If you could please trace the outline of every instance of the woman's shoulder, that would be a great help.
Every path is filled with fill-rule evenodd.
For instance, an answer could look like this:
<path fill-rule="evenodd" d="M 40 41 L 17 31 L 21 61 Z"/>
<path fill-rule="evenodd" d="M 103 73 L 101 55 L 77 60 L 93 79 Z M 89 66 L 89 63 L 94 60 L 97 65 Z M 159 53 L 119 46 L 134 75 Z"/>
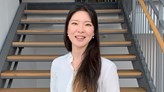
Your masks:
<path fill-rule="evenodd" d="M 102 67 L 102 68 L 106 70 L 107 69 L 112 68 L 116 68 L 116 67 L 115 63 L 110 60 L 103 57 L 101 57 Z"/>
<path fill-rule="evenodd" d="M 70 53 L 67 53 L 67 54 L 60 56 L 54 59 L 52 63 L 52 64 L 56 63 L 54 64 L 58 63 L 62 63 L 66 61 L 67 61 L 70 56 Z"/>

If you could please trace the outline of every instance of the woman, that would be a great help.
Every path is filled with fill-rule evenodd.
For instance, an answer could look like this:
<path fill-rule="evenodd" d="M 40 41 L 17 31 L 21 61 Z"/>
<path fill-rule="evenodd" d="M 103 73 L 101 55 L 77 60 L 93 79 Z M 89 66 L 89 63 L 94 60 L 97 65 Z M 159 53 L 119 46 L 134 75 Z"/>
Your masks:
<path fill-rule="evenodd" d="M 111 62 L 111 61 L 101 57 L 100 54 L 99 41 L 98 24 L 97 17 L 96 13 L 93 8 L 88 5 L 84 3 L 77 3 L 69 12 L 66 20 L 64 36 L 64 42 L 66 47 L 69 52 L 69 53 L 63 56 L 57 58 L 53 61 L 51 69 L 51 81 L 50 88 L 51 92 L 120 92 L 118 78 L 117 69 L 114 63 Z"/>

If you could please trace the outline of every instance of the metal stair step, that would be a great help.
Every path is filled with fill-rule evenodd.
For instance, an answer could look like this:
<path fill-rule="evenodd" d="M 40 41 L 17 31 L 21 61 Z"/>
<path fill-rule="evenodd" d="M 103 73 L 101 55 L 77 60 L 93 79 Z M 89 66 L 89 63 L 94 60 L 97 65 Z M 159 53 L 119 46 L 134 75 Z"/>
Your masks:
<path fill-rule="evenodd" d="M 67 14 L 69 11 L 70 10 L 24 10 L 24 14 Z M 96 9 L 96 13 L 102 13 L 100 14 L 105 13 L 113 13 L 111 14 L 116 13 L 121 13 L 121 9 L 107 9 L 99 10 L 101 9 L 97 10 Z"/>
<path fill-rule="evenodd" d="M 1 73 L 1 78 L 5 79 L 12 78 L 10 79 L 15 78 L 17 79 L 18 78 L 27 78 L 25 79 L 32 78 L 41 78 L 39 79 L 46 78 L 50 78 L 50 70 L 18 70 L 10 71 L 12 70 L 8 70 Z M 120 78 L 140 78 L 142 76 L 142 72 L 141 72 L 138 70 L 118 70 L 118 74 Z"/>
<path fill-rule="evenodd" d="M 49 88 L 0 88 L 0 92 L 50 92 Z"/>
<path fill-rule="evenodd" d="M 33 35 L 42 34 L 43 36 L 43 34 L 47 35 L 46 34 L 50 35 L 48 34 L 62 34 L 65 32 L 62 30 L 17 30 L 17 34 L 24 34 L 31 35 L 35 34 Z M 128 33 L 127 30 L 128 29 L 110 29 L 108 30 L 100 30 L 100 32 L 98 33 L 103 34 L 115 34 Z"/>
<path fill-rule="evenodd" d="M 12 78 L 19 79 L 23 79 L 27 78 L 32 79 L 49 79 L 50 77 L 50 70 L 18 70 L 12 71 L 8 70 L 10 71 L 4 71 L 1 73 L 0 74 L 1 79 L 5 79 L 4 80 L 9 78 L 14 79 Z M 61 24 L 65 23 L 65 19 L 52 19 L 54 20 L 48 19 L 23 19 L 24 18 L 26 18 L 27 14 L 52 14 L 67 14 L 68 12 L 68 10 L 29 10 L 24 10 L 25 17 L 22 17 L 22 19 L 18 17 L 15 18 L 20 20 L 20 24 Z M 7 54 L 5 54 L 5 59 L 1 60 L 4 61 L 9 61 L 9 63 L 19 61 L 19 62 L 26 61 L 30 62 L 37 61 L 47 61 L 47 59 L 50 62 L 54 61 L 52 60 L 62 55 L 52 55 L 54 54 L 48 55 L 11 55 L 10 52 L 9 52 L 9 56 L 6 57 Z M 39 47 L 44 47 L 48 46 L 49 47 L 64 46 L 64 44 L 60 42 L 13 42 L 12 45 L 15 47 L 36 47 L 41 46 Z M 131 61 L 136 60 L 136 55 L 130 54 L 107 54 L 102 56 L 113 61 Z M 3 89 L 5 88 L 0 88 L 0 92 L 50 92 L 49 88 L 10 88 Z M 17 30 L 17 34 L 26 34 L 30 35 L 37 34 L 63 34 L 63 30 L 19 30 L 15 29 Z M 122 78 L 142 78 L 142 72 L 139 70 L 118 70 L 119 77 Z M 120 18 L 102 19 L 101 18 L 97 21 L 99 21 L 99 24 L 121 23 L 125 22 L 124 18 Z M 109 43 L 111 42 L 102 43 L 101 41 L 101 46 L 131 46 L 132 43 L 130 41 L 126 43 L 124 42 L 115 42 Z M 121 92 L 145 92 L 147 91 L 143 89 L 145 88 L 133 87 L 121 87 Z M 108 10 L 97 10 L 95 11 L 99 14 L 119 13 L 123 12 L 119 9 L 110 9 Z M 119 33 L 127 33 L 127 30 L 117 30 L 117 32 L 114 28 L 114 30 L 100 30 L 100 34 Z M 42 8 L 40 8 L 43 5 L 42 3 L 38 4 L 34 4 L 30 3 L 33 5 L 28 5 L 27 3 L 28 9 L 29 9 L 29 6 L 32 6 L 40 9 L 44 9 Z M 11 44 L 8 48 L 12 49 Z M 62 5 L 58 5 L 62 7 L 64 6 Z M 50 9 L 53 6 L 49 6 Z M 18 13 L 19 15 L 16 16 L 22 16 Z M 106 5 L 107 7 L 111 5 Z M 15 24 L 18 22 L 15 20 L 16 23 L 13 24 Z M 8 50 L 5 52 L 9 51 L 10 50 Z M 38 5 L 41 6 L 39 7 L 38 6 Z M 5 47 L 7 45 L 6 43 Z"/>
<path fill-rule="evenodd" d="M 54 20 L 50 19 L 21 19 L 20 23 L 27 24 L 34 24 L 32 23 L 37 24 L 53 24 L 58 23 L 56 24 L 61 24 L 65 23 L 65 19 L 55 19 L 57 20 L 53 19 Z M 98 20 L 100 24 L 101 23 L 120 23 L 124 22 L 124 18 L 113 18 L 109 19 L 100 19 Z"/>
<path fill-rule="evenodd" d="M 124 78 L 141 78 L 142 76 L 142 72 L 138 70 L 134 70 L 126 69 L 128 70 L 123 69 L 125 70 L 118 70 L 118 73 L 119 77 Z"/>
<path fill-rule="evenodd" d="M 121 90 L 121 92 L 147 92 L 144 88 L 134 87 L 122 87 Z"/>
<path fill-rule="evenodd" d="M 48 70 L 17 70 L 11 71 L 13 70 L 8 70 L 1 73 L 1 78 L 6 79 L 11 79 L 9 78 L 14 79 L 18 79 L 23 78 L 28 79 L 33 78 L 36 79 L 34 78 L 38 79 L 40 78 L 41 79 L 50 78 L 50 71 Z"/>
<path fill-rule="evenodd" d="M 0 92 L 50 92 L 50 89 L 48 88 L 0 88 Z M 120 88 L 121 92 L 146 92 L 146 90 L 142 88 L 136 87 L 122 87 Z"/>
<path fill-rule="evenodd" d="M 9 55 L 11 56 L 7 56 L 7 60 L 10 61 L 30 61 L 28 62 L 33 61 L 40 61 L 38 62 L 45 61 L 51 61 L 56 58 L 62 55 Z M 136 60 L 136 55 L 130 54 L 106 54 L 101 56 L 104 57 L 113 61 L 127 61 Z"/>
<path fill-rule="evenodd" d="M 102 57 L 104 57 L 113 61 L 129 61 L 136 60 L 136 55 L 130 54 L 110 54 L 108 55 L 102 55 Z"/>
<path fill-rule="evenodd" d="M 58 47 L 62 46 L 63 47 L 64 46 L 64 42 L 12 42 L 12 46 L 15 47 Z M 131 41 L 119 41 L 115 42 L 100 42 L 100 46 L 109 46 L 107 47 L 112 46 L 131 46 Z"/>

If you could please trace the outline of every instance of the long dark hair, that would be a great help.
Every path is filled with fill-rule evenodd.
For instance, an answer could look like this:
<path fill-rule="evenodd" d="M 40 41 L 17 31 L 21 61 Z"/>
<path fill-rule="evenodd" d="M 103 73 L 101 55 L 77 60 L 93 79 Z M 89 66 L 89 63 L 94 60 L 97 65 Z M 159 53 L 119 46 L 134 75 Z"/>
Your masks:
<path fill-rule="evenodd" d="M 69 12 L 67 16 L 65 25 L 64 40 L 65 45 L 68 51 L 72 52 L 72 44 L 69 38 L 67 33 L 68 27 L 69 22 L 73 14 L 78 11 L 86 11 L 89 15 L 91 19 L 91 21 L 94 27 L 94 37 L 89 43 L 86 49 L 83 54 L 84 56 L 84 57 L 80 66 L 75 77 L 73 84 L 73 92 L 83 92 L 85 89 L 88 92 L 97 92 L 98 86 L 98 80 L 100 75 L 101 67 L 101 59 L 100 54 L 99 41 L 98 24 L 97 15 L 94 9 L 89 5 L 85 3 L 76 3 L 76 4 Z"/>

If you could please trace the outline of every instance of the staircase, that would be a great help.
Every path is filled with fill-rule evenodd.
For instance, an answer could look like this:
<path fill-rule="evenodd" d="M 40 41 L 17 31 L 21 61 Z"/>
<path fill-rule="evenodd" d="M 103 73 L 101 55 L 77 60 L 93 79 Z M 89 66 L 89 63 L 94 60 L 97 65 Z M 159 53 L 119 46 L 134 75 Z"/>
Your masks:
<path fill-rule="evenodd" d="M 42 53 L 36 54 L 23 54 L 24 49 L 29 48 L 41 48 L 44 52 L 44 49 L 49 48 L 54 49 L 52 48 L 56 48 L 59 50 L 65 48 L 62 40 L 60 37 L 62 37 L 64 28 L 58 29 L 42 29 L 41 30 L 42 26 L 59 25 L 59 26 L 64 25 L 65 19 L 59 18 L 57 17 L 62 16 L 66 17 L 68 10 L 74 3 L 21 3 L 18 10 L 13 23 L 9 32 L 5 43 L 0 56 L 1 61 L 0 66 L 1 71 L 0 82 L 0 92 L 49 92 L 49 88 L 12 88 L 12 83 L 14 79 L 50 79 L 50 70 L 30 70 L 32 69 L 24 70 L 18 70 L 17 68 L 19 63 L 28 62 L 45 62 L 49 63 L 53 61 L 53 59 L 57 57 L 68 52 L 64 51 L 63 53 L 47 54 Z M 118 73 L 120 80 L 129 79 L 136 79 L 138 83 L 139 87 L 121 87 L 121 92 L 149 92 L 149 86 L 145 78 L 145 73 L 143 67 L 138 58 L 139 56 L 136 51 L 135 45 L 126 21 L 127 21 L 125 17 L 122 9 L 117 2 L 108 2 L 104 3 L 90 3 L 95 8 L 97 13 L 99 17 L 100 33 L 100 41 L 101 39 L 100 45 L 102 49 L 111 50 L 114 46 L 114 48 L 118 48 L 118 53 L 107 53 L 102 52 L 102 56 L 106 58 L 111 60 L 116 63 L 119 64 L 123 63 L 124 61 L 128 62 L 132 62 L 133 69 L 120 69 L 118 66 Z M 38 37 L 36 36 L 42 37 L 43 41 L 42 40 L 36 41 L 28 41 L 27 37 L 31 37 L 29 36 Z M 38 19 L 34 16 L 56 16 L 56 18 L 52 19 Z M 57 37 L 59 36 L 59 39 L 54 39 L 55 41 L 52 40 L 48 41 L 44 39 L 45 35 L 47 37 Z M 119 51 L 119 48 L 124 48 L 128 49 L 128 53 L 126 53 Z M 112 27 L 112 29 L 109 25 L 121 25 L 120 29 Z M 116 40 L 118 36 L 123 36 L 124 38 L 120 40 Z M 37 19 L 29 18 L 29 16 L 33 16 Z M 38 28 L 32 29 L 32 26 L 37 26 Z M 118 14 L 118 18 L 114 18 L 110 16 L 117 16 Z"/>

